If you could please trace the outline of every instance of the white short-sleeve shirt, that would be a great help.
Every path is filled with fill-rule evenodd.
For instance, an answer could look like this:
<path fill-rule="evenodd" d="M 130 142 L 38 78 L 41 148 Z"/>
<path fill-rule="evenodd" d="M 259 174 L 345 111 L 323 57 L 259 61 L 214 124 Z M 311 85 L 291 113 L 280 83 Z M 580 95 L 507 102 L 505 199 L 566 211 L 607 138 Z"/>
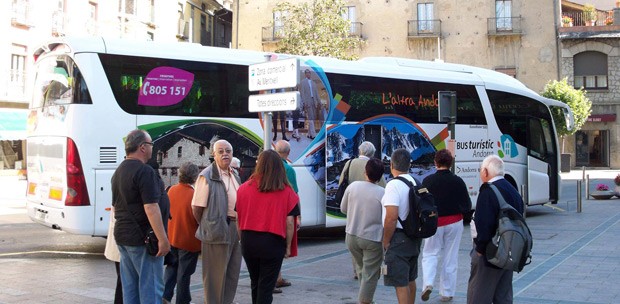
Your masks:
<path fill-rule="evenodd" d="M 395 178 L 386 184 L 384 196 L 382 197 L 381 204 L 383 205 L 382 214 L 382 222 L 385 223 L 386 212 L 385 207 L 388 206 L 398 206 L 398 214 L 400 219 L 403 220 L 407 217 L 409 210 L 409 186 L 402 181 Z M 415 180 L 408 174 L 402 174 L 398 176 L 404 177 L 413 183 L 414 187 L 416 184 Z M 398 228 L 403 228 L 399 221 L 397 221 L 396 226 Z"/>

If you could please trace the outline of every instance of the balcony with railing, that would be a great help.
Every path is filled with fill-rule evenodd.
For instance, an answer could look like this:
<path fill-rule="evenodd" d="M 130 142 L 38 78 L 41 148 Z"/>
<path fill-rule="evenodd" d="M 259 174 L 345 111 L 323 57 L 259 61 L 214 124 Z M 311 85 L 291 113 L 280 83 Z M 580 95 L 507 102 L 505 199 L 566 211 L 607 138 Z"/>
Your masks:
<path fill-rule="evenodd" d="M 362 38 L 363 36 L 362 37 L 363 32 L 362 31 L 363 27 L 363 23 L 359 22 L 351 22 L 349 33 L 350 38 L 351 37 L 355 37 Z"/>
<path fill-rule="evenodd" d="M 13 69 L 5 70 L 5 71 L 0 78 L 0 97 L 6 100 L 16 102 L 22 102 L 26 101 L 26 73 L 22 70 Z"/>
<path fill-rule="evenodd" d="M 606 26 L 613 25 L 613 11 L 598 11 L 594 12 L 594 20 L 587 20 L 593 18 L 589 13 L 580 11 L 568 11 L 566 12 L 562 12 L 562 27 L 585 26 Z"/>
<path fill-rule="evenodd" d="M 412 38 L 441 37 L 441 20 L 408 20 L 408 38 Z"/>
<path fill-rule="evenodd" d="M 268 26 L 266 27 L 262 27 L 262 41 L 263 43 L 276 42 L 283 38 L 283 27 L 281 26 Z"/>
<path fill-rule="evenodd" d="M 487 18 L 487 31 L 489 36 L 504 36 L 519 35 L 519 36 L 523 34 L 522 25 L 523 18 L 519 16 L 520 17 L 507 17 Z"/>

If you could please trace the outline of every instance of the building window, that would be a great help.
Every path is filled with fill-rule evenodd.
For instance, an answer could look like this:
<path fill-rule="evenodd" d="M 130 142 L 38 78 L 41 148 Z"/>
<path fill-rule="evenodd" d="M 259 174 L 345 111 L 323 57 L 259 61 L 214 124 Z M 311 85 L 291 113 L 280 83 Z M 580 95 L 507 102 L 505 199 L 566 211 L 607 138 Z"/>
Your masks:
<path fill-rule="evenodd" d="M 199 155 L 202 156 L 205 154 L 205 147 L 201 145 L 200 147 L 199 145 Z"/>
<path fill-rule="evenodd" d="M 17 96 L 25 96 L 25 66 L 26 62 L 27 46 L 13 44 L 12 47 L 11 61 L 10 72 L 10 87 L 7 89 Z"/>
<path fill-rule="evenodd" d="M 177 168 L 171 168 L 171 176 L 177 176 Z"/>
<path fill-rule="evenodd" d="M 169 158 L 168 157 L 168 151 L 165 151 L 163 157 L 165 159 Z"/>
<path fill-rule="evenodd" d="M 495 68 L 495 71 L 502 73 L 503 73 L 510 76 L 514 78 L 516 78 L 516 68 Z"/>
<path fill-rule="evenodd" d="M 273 32 L 273 37 L 274 39 L 278 39 L 283 37 L 283 32 L 284 20 L 288 14 L 288 12 L 286 11 L 274 11 L 273 14 L 273 25 L 274 23 Z"/>
<path fill-rule="evenodd" d="M 182 147 L 180 147 L 182 146 L 178 147 L 178 154 L 177 152 L 178 158 L 180 158 L 182 157 Z"/>
<path fill-rule="evenodd" d="M 350 21 L 351 25 L 350 26 L 349 34 L 354 35 L 358 33 L 360 31 L 357 29 L 356 16 L 356 7 L 354 6 L 346 6 L 342 9 L 344 10 L 342 15 L 343 19 Z"/>
<path fill-rule="evenodd" d="M 167 168 L 162 168 L 161 171 L 162 176 L 166 176 L 168 175 L 167 172 L 168 172 Z"/>
<path fill-rule="evenodd" d="M 510 30 L 512 29 L 511 8 L 511 0 L 496 0 L 496 19 L 497 17 L 496 24 L 497 30 L 501 31 Z"/>
<path fill-rule="evenodd" d="M 432 24 L 433 16 L 433 3 L 420 3 L 417 5 L 418 27 L 418 32 L 433 32 L 433 22 Z"/>
<path fill-rule="evenodd" d="M 576 54 L 573 58 L 574 70 L 574 88 L 597 89 L 608 89 L 608 83 L 607 79 L 608 73 L 608 59 L 606 54 L 595 51 L 588 51 Z"/>
<path fill-rule="evenodd" d="M 97 30 L 96 25 L 97 27 L 97 22 L 98 8 L 97 3 L 91 2 L 89 2 L 89 18 L 87 22 L 87 30 L 91 35 L 95 35 L 97 34 Z"/>
<path fill-rule="evenodd" d="M 135 15 L 136 13 L 136 9 L 135 0 L 119 0 L 119 12 L 122 13 L 131 15 Z"/>

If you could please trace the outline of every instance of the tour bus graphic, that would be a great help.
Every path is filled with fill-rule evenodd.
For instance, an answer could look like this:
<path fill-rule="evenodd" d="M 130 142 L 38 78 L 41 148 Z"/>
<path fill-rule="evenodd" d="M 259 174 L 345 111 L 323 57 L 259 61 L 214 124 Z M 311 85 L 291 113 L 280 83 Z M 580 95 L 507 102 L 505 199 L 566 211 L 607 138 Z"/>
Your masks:
<path fill-rule="evenodd" d="M 518 156 L 518 150 L 516 144 L 514 140 L 511 136 L 507 134 L 503 134 L 500 138 L 500 141 L 497 142 L 498 148 L 498 155 L 502 158 L 508 157 L 510 158 L 514 158 Z"/>

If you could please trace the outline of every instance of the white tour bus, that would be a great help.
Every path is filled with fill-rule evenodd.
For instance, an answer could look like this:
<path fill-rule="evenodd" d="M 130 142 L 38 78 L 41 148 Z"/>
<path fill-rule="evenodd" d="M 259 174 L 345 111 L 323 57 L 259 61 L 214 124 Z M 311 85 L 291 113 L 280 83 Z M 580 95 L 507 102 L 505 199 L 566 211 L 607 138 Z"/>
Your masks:
<path fill-rule="evenodd" d="M 35 222 L 72 233 L 99 236 L 106 236 L 111 202 L 110 178 L 125 155 L 123 139 L 130 130 L 138 128 L 148 131 L 155 142 L 152 162 L 167 186 L 178 182 L 177 170 L 183 162 L 190 161 L 204 169 L 212 160 L 210 151 L 213 141 L 224 138 L 233 144 L 235 156 L 241 160 L 240 176 L 245 180 L 255 165 L 256 158 L 263 146 L 264 122 L 261 115 L 248 112 L 248 96 L 259 92 L 248 92 L 248 65 L 265 61 L 265 53 L 203 46 L 195 44 L 142 42 L 87 38 L 79 39 L 65 38 L 46 43 L 35 52 L 36 68 L 34 91 L 28 119 L 27 162 L 28 186 L 27 213 Z M 290 159 L 297 175 L 303 227 L 344 225 L 344 217 L 334 199 L 339 175 L 346 160 L 357 155 L 357 146 L 363 141 L 372 141 L 377 148 L 376 157 L 382 159 L 388 168 L 390 155 L 397 147 L 409 150 L 413 159 L 411 173 L 420 180 L 434 171 L 433 153 L 449 144 L 449 134 L 445 123 L 438 122 L 438 91 L 456 91 L 457 104 L 456 139 L 456 173 L 464 179 L 474 203 L 480 185 L 478 170 L 482 159 L 489 154 L 498 154 L 506 162 L 506 178 L 522 192 L 529 205 L 559 201 L 559 154 L 553 115 L 572 122 L 572 114 L 565 104 L 541 97 L 513 78 L 493 71 L 461 65 L 394 58 L 366 58 L 354 62 L 316 57 L 300 57 L 302 72 L 307 69 L 319 92 L 321 104 L 312 123 L 317 131 L 315 139 L 307 134 L 310 124 L 303 109 L 280 114 L 280 122 L 275 122 L 277 139 L 289 137 L 292 148 Z"/>

